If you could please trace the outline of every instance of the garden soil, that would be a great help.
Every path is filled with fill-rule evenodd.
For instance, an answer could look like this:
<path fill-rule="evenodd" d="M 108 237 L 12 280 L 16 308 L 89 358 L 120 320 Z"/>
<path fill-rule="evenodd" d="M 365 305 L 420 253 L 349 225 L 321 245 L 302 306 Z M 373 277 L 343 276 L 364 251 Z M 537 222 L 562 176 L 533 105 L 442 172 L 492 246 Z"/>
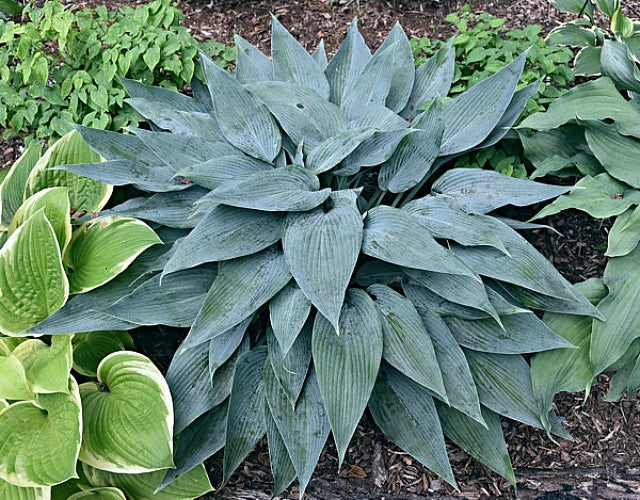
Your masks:
<path fill-rule="evenodd" d="M 640 401 L 635 394 L 614 403 L 602 402 L 609 380 L 604 374 L 585 401 L 584 394 L 561 394 L 556 399 L 556 412 L 563 417 L 573 440 L 554 443 L 542 431 L 505 420 L 503 424 L 517 480 L 517 497 L 523 499 L 623 499 L 640 498 Z M 466 2 L 443 0 L 439 1 L 327 0 L 314 1 L 286 0 L 277 1 L 179 0 L 177 5 L 188 15 L 185 23 L 198 40 L 214 39 L 231 43 L 236 32 L 265 51 L 269 49 L 270 15 L 275 13 L 310 52 L 324 38 L 328 55 L 334 54 L 352 19 L 357 16 L 362 34 L 373 49 L 379 45 L 397 20 L 410 36 L 445 39 L 455 34 L 455 28 L 444 19 L 448 13 L 459 9 Z M 484 467 L 453 445 L 449 445 L 449 455 L 459 486 L 458 492 L 396 447 L 376 427 L 366 413 L 356 432 L 341 470 L 337 470 L 337 455 L 334 445 L 328 444 L 322 454 L 318 468 L 307 490 L 307 499 L 322 499 L 515 498 L 516 492 L 508 482 Z M 607 259 L 602 255 L 611 221 L 597 221 L 580 212 L 570 211 L 545 220 L 554 230 L 534 230 L 526 236 L 572 283 L 602 274 Z M 239 468 L 225 488 L 207 497 L 217 499 L 269 499 L 272 487 L 267 446 L 264 439 Z M 522 28 L 530 24 L 540 24 L 545 33 L 566 19 L 556 13 L 545 0 L 469 0 L 472 10 L 506 18 L 508 28 Z M 165 370 L 181 338 L 169 329 L 136 334 L 136 343 Z M 64 2 L 77 8 L 105 5 L 110 8 L 145 3 L 149 0 L 86 0 Z M 20 153 L 20 141 L 0 142 L 0 168 L 9 165 Z M 223 455 L 219 453 L 206 463 L 215 480 L 219 481 Z M 624 2 L 628 16 L 639 21 L 640 2 Z M 299 498 L 295 482 L 283 498 Z"/>

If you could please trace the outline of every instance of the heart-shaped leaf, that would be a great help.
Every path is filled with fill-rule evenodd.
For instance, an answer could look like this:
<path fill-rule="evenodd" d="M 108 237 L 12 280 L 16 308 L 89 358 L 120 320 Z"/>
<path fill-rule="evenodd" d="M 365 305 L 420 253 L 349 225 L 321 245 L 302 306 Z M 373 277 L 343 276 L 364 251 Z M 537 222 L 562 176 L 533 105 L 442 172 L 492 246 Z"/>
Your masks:
<path fill-rule="evenodd" d="M 96 331 L 94 332 L 75 334 L 72 341 L 73 349 L 73 369 L 77 372 L 88 377 L 96 377 L 98 367 L 103 358 L 114 352 L 134 349 L 133 341 L 129 333 L 122 331 Z"/>
<path fill-rule="evenodd" d="M 72 363 L 71 335 L 66 335 L 53 336 L 50 347 L 41 340 L 33 339 L 27 340 L 16 347 L 12 353 L 22 364 L 33 391 L 39 393 L 48 393 L 67 392 L 69 375 Z"/>

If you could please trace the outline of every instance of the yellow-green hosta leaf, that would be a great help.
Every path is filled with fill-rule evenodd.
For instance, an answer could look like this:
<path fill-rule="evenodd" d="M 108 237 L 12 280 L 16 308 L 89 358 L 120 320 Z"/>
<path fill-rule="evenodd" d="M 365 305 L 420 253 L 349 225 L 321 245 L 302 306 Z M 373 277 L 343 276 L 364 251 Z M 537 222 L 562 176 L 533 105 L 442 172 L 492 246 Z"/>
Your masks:
<path fill-rule="evenodd" d="M 114 352 L 135 348 L 129 332 L 121 331 L 97 331 L 87 333 L 75 334 L 73 340 L 73 367 L 75 371 L 85 376 L 92 377 L 96 376 L 98 366 L 101 360 L 108 355 Z"/>
<path fill-rule="evenodd" d="M 12 354 L 22 363 L 33 392 L 40 393 L 68 392 L 68 379 L 72 364 L 71 335 L 57 335 L 52 337 L 50 347 L 41 340 L 33 339 L 27 340 L 16 347 Z"/>
<path fill-rule="evenodd" d="M 28 382 L 24 367 L 18 358 L 13 355 L 0 356 L 0 398 L 11 400 L 24 400 L 33 398 L 33 394 Z"/>
<path fill-rule="evenodd" d="M 43 208 L 45 215 L 52 226 L 56 235 L 59 245 L 62 252 L 70 240 L 72 231 L 70 219 L 70 204 L 68 194 L 68 189 L 64 187 L 56 187 L 42 190 L 28 198 L 20 207 L 16 212 L 9 226 L 8 235 L 9 236 L 32 215 Z"/>
<path fill-rule="evenodd" d="M 15 213 L 23 202 L 24 198 L 25 186 L 30 173 L 36 164 L 40 157 L 42 146 L 36 142 L 32 142 L 9 170 L 0 185 L 0 226 L 9 224 Z"/>
<path fill-rule="evenodd" d="M 137 256 L 149 247 L 162 242 L 152 229 L 144 223 L 135 219 L 112 216 L 92 220 L 82 225 L 79 229 L 75 231 L 64 255 L 64 262 L 70 268 L 69 277 L 70 293 L 83 293 L 98 287 L 109 281 L 126 269 Z"/>
<path fill-rule="evenodd" d="M 140 354 L 132 352 L 116 352 L 104 358 L 98 367 L 97 374 L 98 381 L 85 383 L 80 386 L 80 394 L 82 399 L 84 427 L 80 461 L 103 470 L 118 473 L 142 473 L 173 467 L 173 446 L 172 437 L 174 417 L 171 395 L 163 376 L 150 360 Z"/>
<path fill-rule="evenodd" d="M 0 411 L 0 478 L 13 484 L 26 487 L 38 487 L 49 486 L 60 483 L 77 476 L 75 468 L 79 450 L 82 430 L 81 408 L 78 387 L 74 379 L 70 376 L 68 393 L 44 394 L 38 395 L 35 401 L 24 401 L 11 404 Z"/>
<path fill-rule="evenodd" d="M 161 484 L 165 471 L 159 471 L 141 474 L 117 474 L 97 469 L 83 463 L 83 471 L 90 483 L 95 486 L 116 487 L 122 491 L 128 500 L 190 500 L 201 496 L 213 490 L 205 469 L 204 465 L 199 465 L 183 475 L 159 491 L 155 492 Z"/>
<path fill-rule="evenodd" d="M 0 333 L 7 335 L 17 335 L 24 330 L 35 325 L 63 306 L 68 298 L 69 286 L 62 263 L 60 250 L 54 229 L 45 216 L 44 211 L 40 210 L 34 214 L 12 234 L 0 251 Z"/>
<path fill-rule="evenodd" d="M 52 168 L 60 165 L 93 163 L 101 161 L 101 157 L 92 150 L 77 131 L 73 130 L 57 141 L 40 159 L 33 168 L 26 183 L 25 195 L 30 196 L 44 189 L 57 186 L 69 188 L 69 200 L 74 211 L 96 212 L 103 208 L 112 194 L 113 186 L 63 170 L 56 170 Z"/>
<path fill-rule="evenodd" d="M 68 497 L 68 500 L 72 500 L 87 499 L 93 498 L 97 500 L 127 500 L 122 491 L 117 488 L 109 487 L 102 487 L 98 488 L 94 488 L 79 492 L 72 495 Z"/>
<path fill-rule="evenodd" d="M 51 496 L 50 487 L 39 488 L 33 487 L 22 487 L 13 485 L 0 479 L 0 498 L 4 500 L 50 500 Z"/>

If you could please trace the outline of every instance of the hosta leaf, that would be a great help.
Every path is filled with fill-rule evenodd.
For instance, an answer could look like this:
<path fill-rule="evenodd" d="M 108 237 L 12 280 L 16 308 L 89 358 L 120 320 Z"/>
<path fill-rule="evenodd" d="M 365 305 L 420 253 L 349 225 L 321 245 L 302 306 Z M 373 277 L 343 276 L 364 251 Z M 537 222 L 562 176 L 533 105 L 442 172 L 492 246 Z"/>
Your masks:
<path fill-rule="evenodd" d="M 309 152 L 329 138 L 347 129 L 347 120 L 338 107 L 320 96 L 312 89 L 290 83 L 280 82 L 263 82 L 246 86 L 249 90 L 259 98 L 276 118 L 280 125 L 294 144 L 303 143 L 304 152 Z"/>
<path fill-rule="evenodd" d="M 633 210 L 628 210 L 617 217 L 609 233 L 608 240 L 608 247 L 605 255 L 612 257 L 616 257 L 628 255 L 637 247 L 640 240 L 640 204 Z"/>
<path fill-rule="evenodd" d="M 441 426 L 432 397 L 427 390 L 387 365 L 383 365 L 374 388 L 369 407 L 374 420 L 381 430 L 401 448 L 455 487 L 456 483 L 449 463 Z"/>
<path fill-rule="evenodd" d="M 313 209 L 325 201 L 331 193 L 329 189 L 318 190 L 320 186 L 317 177 L 310 172 L 298 166 L 292 165 L 286 167 L 243 175 L 224 183 L 214 190 L 209 196 L 218 203 L 232 206 L 265 211 L 305 211 Z"/>
<path fill-rule="evenodd" d="M 640 190 L 633 189 L 611 177 L 607 172 L 594 177 L 586 176 L 578 181 L 569 195 L 563 196 L 546 206 L 530 220 L 534 220 L 554 214 L 566 209 L 572 208 L 584 211 L 595 218 L 604 218 L 619 215 L 628 210 L 631 206 L 640 204 Z"/>
<path fill-rule="evenodd" d="M 302 389 L 308 370 L 311 360 L 311 329 L 309 324 L 309 328 L 304 328 L 287 353 L 283 352 L 273 332 L 269 329 L 267 331 L 267 343 L 270 363 L 277 380 L 287 396 L 287 397 L 294 408 Z"/>
<path fill-rule="evenodd" d="M 601 54 L 602 74 L 609 77 L 620 87 L 637 93 L 640 92 L 640 73 L 634 61 L 626 44 L 615 40 L 604 39 Z"/>
<path fill-rule="evenodd" d="M 25 150 L 12 166 L 0 184 L 0 225 L 8 226 L 15 213 L 22 204 L 24 200 L 24 196 L 27 180 L 31 171 L 39 160 L 42 146 L 38 141 L 33 141 Z"/>
<path fill-rule="evenodd" d="M 32 400 L 33 394 L 23 366 L 19 359 L 13 355 L 0 356 L 0 373 L 2 373 L 2 378 L 0 378 L 0 397 L 5 403 L 0 405 L 0 410 L 9 404 L 5 400 Z"/>
<path fill-rule="evenodd" d="M 383 358 L 392 366 L 410 378 L 439 395 L 445 402 L 447 398 L 442 375 L 431 339 L 417 311 L 411 301 L 387 286 L 381 285 L 372 285 L 366 290 L 373 298 L 381 320 L 383 335 Z"/>
<path fill-rule="evenodd" d="M 87 333 L 75 334 L 73 338 L 73 369 L 77 372 L 88 377 L 96 377 L 98 365 L 102 359 L 111 353 L 126 350 L 133 350 L 134 346 L 132 338 L 127 332 L 119 331 L 97 331 Z"/>
<path fill-rule="evenodd" d="M 310 54 L 305 50 L 276 18 L 272 15 L 272 33 L 271 44 L 274 79 L 281 81 L 295 83 L 313 90 L 324 99 L 329 98 L 329 84 L 322 68 L 318 65 Z"/>
<path fill-rule="evenodd" d="M 16 402 L 0 410 L 0 478 L 23 487 L 41 487 L 60 483 L 76 476 L 76 463 L 80 446 L 82 421 L 80 399 L 76 382 L 69 377 L 69 393 L 44 394 L 38 395 L 36 401 L 26 401 Z"/>
<path fill-rule="evenodd" d="M 406 106 L 400 114 L 405 118 L 412 119 L 416 116 L 421 106 L 428 101 L 441 97 L 445 97 L 448 93 L 450 89 L 454 74 L 455 50 L 453 47 L 453 38 L 451 38 L 430 58 L 415 71 L 415 79 L 410 98 Z"/>
<path fill-rule="evenodd" d="M 374 134 L 376 130 L 370 127 L 361 127 L 343 131 L 329 138 L 311 150 L 306 160 L 306 167 L 316 174 L 319 174 L 330 170 L 336 166 L 350 154 L 365 140 L 369 138 Z"/>
<path fill-rule="evenodd" d="M 175 469 L 168 469 L 158 489 L 162 489 L 177 479 L 201 464 L 224 447 L 228 407 L 229 403 L 225 402 L 206 413 L 181 432 L 174 456 Z"/>
<path fill-rule="evenodd" d="M 500 421 L 499 416 L 486 408 L 482 408 L 482 417 L 485 423 L 486 427 L 471 419 L 464 414 L 435 400 L 436 409 L 438 413 L 443 430 L 446 436 L 480 462 L 509 480 L 514 487 L 516 482 Z"/>
<path fill-rule="evenodd" d="M 193 469 L 163 489 L 156 492 L 163 478 L 164 471 L 158 471 L 140 474 L 123 474 L 104 471 L 83 463 L 82 470 L 88 481 L 94 486 L 107 487 L 116 487 L 124 493 L 127 499 L 134 500 L 145 500 L 149 499 L 158 500 L 192 499 L 197 498 L 213 490 L 209 481 L 204 465 Z"/>
<path fill-rule="evenodd" d="M 126 500 L 126 498 L 122 492 L 118 488 L 106 487 L 102 487 L 98 488 L 93 488 L 78 492 L 68 497 L 68 500 L 76 500 L 90 498 L 98 498 L 101 500 Z"/>
<path fill-rule="evenodd" d="M 300 485 L 300 496 L 302 497 L 327 439 L 330 428 L 325 411 L 315 371 L 311 370 L 308 377 L 295 409 L 291 405 L 275 376 L 270 364 L 266 362 L 264 373 L 265 394 L 270 410 L 290 457 L 299 479 Z"/>
<path fill-rule="evenodd" d="M 616 122 L 619 132 L 625 135 L 640 136 L 640 111 L 631 104 L 623 97 L 609 78 L 604 77 L 577 86 L 553 101 L 546 112 L 532 114 L 520 123 L 519 128 L 531 128 L 537 130 L 548 130 L 556 128 L 568 122 L 578 119 L 582 121 L 612 119 Z"/>
<path fill-rule="evenodd" d="M 268 163 L 243 154 L 239 150 L 229 150 L 217 157 L 212 158 L 204 162 L 185 166 L 178 171 L 176 175 L 182 176 L 208 189 L 214 189 L 225 183 L 243 175 L 260 172 L 266 172 L 272 170 L 273 166 Z M 234 149 L 231 145 L 230 148 Z"/>
<path fill-rule="evenodd" d="M 452 197 L 465 211 L 474 213 L 485 214 L 506 205 L 525 206 L 554 198 L 565 193 L 572 188 L 564 186 L 555 186 L 507 176 L 494 171 L 475 169 L 467 169 L 461 168 L 449 170 L 438 179 L 432 186 L 432 191 Z"/>
<path fill-rule="evenodd" d="M 284 214 L 257 211 L 219 205 L 213 208 L 189 234 L 178 248 L 166 265 L 162 274 L 166 275 L 181 270 L 195 267 L 205 262 L 212 262 L 232 259 L 249 255 L 259 252 L 280 240 L 284 223 Z"/>
<path fill-rule="evenodd" d="M 481 403 L 495 412 L 510 418 L 538 428 L 544 428 L 540 419 L 541 409 L 539 404 L 534 397 L 529 366 L 523 357 L 519 355 L 511 355 L 483 353 L 465 349 L 465 354 L 476 383 Z"/>
<path fill-rule="evenodd" d="M 200 59 L 210 93 L 212 97 L 215 115 L 225 138 L 232 144 L 253 157 L 269 162 L 273 161 L 281 148 L 281 134 L 275 121 L 268 111 L 251 92 L 247 90 L 235 78 L 219 67 L 207 56 L 201 52 Z"/>
<path fill-rule="evenodd" d="M 344 161 L 340 169 L 336 170 L 335 173 L 340 175 L 351 175 L 357 173 L 363 167 L 373 166 L 378 165 L 386 161 L 391 157 L 401 140 L 409 134 L 415 131 L 412 129 L 377 130 L 370 138 L 364 140 Z"/>
<path fill-rule="evenodd" d="M 235 470 L 267 431 L 263 412 L 265 401 L 262 373 L 267 357 L 267 350 L 263 346 L 259 346 L 241 356 L 238 360 L 229 403 L 226 430 L 226 438 L 224 456 L 222 485 L 226 484 Z"/>
<path fill-rule="evenodd" d="M 50 500 L 51 496 L 51 492 L 50 487 L 41 488 L 33 487 L 22 487 L 16 486 L 0 479 L 0 498 L 7 500 Z"/>
<path fill-rule="evenodd" d="M 591 47 L 587 46 L 582 48 L 578 53 L 574 61 L 574 74 L 577 76 L 593 77 L 602 75 L 602 47 Z"/>
<path fill-rule="evenodd" d="M 150 227 L 138 220 L 113 216 L 95 219 L 85 223 L 75 231 L 64 255 L 64 263 L 73 270 L 69 276 L 69 282 L 71 293 L 85 292 L 95 288 L 109 281 L 126 269 L 137 256 L 152 245 L 162 242 Z"/>
<path fill-rule="evenodd" d="M 440 152 L 440 156 L 456 154 L 468 150 L 482 142 L 494 129 L 507 109 L 514 95 L 527 55 L 526 51 L 516 59 L 498 72 L 475 85 L 465 92 L 457 97 L 444 103 L 442 110 L 445 127 Z"/>
<path fill-rule="evenodd" d="M 599 308 L 607 321 L 594 320 L 591 338 L 590 356 L 594 374 L 599 374 L 621 357 L 635 339 L 640 336 L 640 316 L 635 305 L 640 298 L 640 280 L 638 264 L 638 259 L 640 255 L 640 248 L 637 247 L 634 251 L 623 257 L 617 257 L 610 260 L 605 270 L 604 281 L 611 293 L 599 303 Z"/>
<path fill-rule="evenodd" d="M 363 253 L 387 262 L 406 267 L 431 271 L 473 276 L 473 272 L 464 265 L 451 251 L 437 243 L 426 227 L 416 217 L 402 210 L 385 206 L 379 206 L 369 211 L 365 219 L 364 232 L 362 247 Z"/>
<path fill-rule="evenodd" d="M 275 497 L 281 494 L 296 478 L 296 472 L 290 458 L 284 442 L 269 408 L 268 404 L 265 401 L 265 410 L 264 410 L 271 471 L 274 479 L 274 487 L 272 495 Z"/>
<path fill-rule="evenodd" d="M 54 170 L 50 168 L 60 165 L 93 163 L 100 161 L 100 156 L 90 148 L 78 131 L 73 130 L 56 142 L 42 157 L 36 164 L 30 174 L 26 184 L 25 193 L 27 197 L 44 189 L 52 187 L 69 187 L 69 198 L 71 206 L 75 211 L 82 210 L 88 212 L 97 212 L 106 204 L 111 195 L 112 187 L 101 182 L 74 174 L 70 172 L 58 170 Z"/>
<path fill-rule="evenodd" d="M 449 404 L 478 422 L 484 425 L 477 389 L 464 353 L 451 333 L 443 319 L 431 310 L 420 307 L 416 305 L 425 328 L 431 338 L 435 351 L 438 363 L 443 379 Z M 413 300 L 412 296 L 408 294 L 409 298 Z"/>
<path fill-rule="evenodd" d="M 246 343 L 245 333 L 251 322 L 251 318 L 247 318 L 238 325 L 230 329 L 222 335 L 215 337 L 209 341 L 209 373 L 213 384 L 217 372 L 235 353 L 241 355 L 244 349 L 240 347 Z M 237 364 L 237 360 L 232 363 Z"/>
<path fill-rule="evenodd" d="M 301 331 L 309 315 L 311 307 L 311 303 L 302 290 L 292 281 L 275 296 L 269 303 L 270 321 L 274 335 L 277 340 L 283 355 L 287 354 Z"/>
<path fill-rule="evenodd" d="M 457 342 L 461 345 L 478 351 L 505 354 L 516 354 L 537 352 L 560 348 L 573 348 L 572 344 L 568 342 L 548 328 L 545 324 L 532 313 L 508 315 L 502 318 L 502 328 L 493 320 L 465 320 L 449 316 L 445 321 Z"/>
<path fill-rule="evenodd" d="M 584 123 L 586 140 L 589 148 L 605 169 L 611 176 L 640 190 L 640 174 L 633 159 L 640 155 L 640 143 L 638 139 L 621 135 L 614 125 L 608 125 L 601 122 L 592 121 Z"/>
<path fill-rule="evenodd" d="M 289 214 L 286 220 L 282 241 L 285 257 L 290 270 L 296 282 L 308 298 L 336 329 L 346 291 L 361 249 L 363 225 L 362 218 L 355 202 L 356 195 L 352 192 L 335 192 L 323 206 L 310 212 Z"/>
<path fill-rule="evenodd" d="M 185 342 L 185 346 L 195 346 L 221 334 L 250 316 L 259 308 L 268 301 L 290 281 L 291 276 L 283 254 L 273 246 L 258 254 L 220 263 L 217 276 L 193 325 Z"/>
<path fill-rule="evenodd" d="M 159 164 L 158 158 L 144 143 L 141 139 L 134 135 L 117 133 L 108 131 L 79 126 L 76 126 L 77 130 L 92 149 L 107 160 L 112 161 L 126 161 L 152 167 Z M 96 171 L 102 170 L 105 165 L 92 165 Z"/>
<path fill-rule="evenodd" d="M 103 359 L 97 370 L 97 382 L 86 382 L 79 387 L 83 410 L 83 433 L 80 459 L 83 463 L 111 472 L 135 473 L 148 472 L 173 466 L 172 454 L 173 408 L 170 391 L 162 375 L 152 362 L 142 355 L 134 352 L 116 352 Z"/>
<path fill-rule="evenodd" d="M 0 288 L 3 292 L 0 296 L 0 332 L 6 335 L 15 335 L 43 320 L 65 304 L 69 291 L 69 284 L 62 265 L 60 250 L 54 231 L 42 209 L 34 214 L 12 234 L 0 250 Z"/>
<path fill-rule="evenodd" d="M 119 77 L 119 80 L 129 95 L 133 98 L 141 98 L 146 99 L 152 102 L 162 102 L 164 106 L 173 110 L 192 111 L 207 111 L 194 99 L 178 92 L 162 87 L 147 85 L 135 80 Z"/>
<path fill-rule="evenodd" d="M 322 315 L 317 315 L 314 323 L 312 347 L 314 363 L 318 377 L 318 382 L 338 452 L 339 467 L 341 466 L 351 438 L 366 407 L 377 376 L 383 351 L 383 333 L 380 317 L 373 301 L 364 291 L 357 289 L 349 289 L 340 317 L 338 335 L 331 324 Z"/>
<path fill-rule="evenodd" d="M 236 65 L 236 79 L 243 84 L 247 84 L 272 80 L 273 78 L 273 63 L 267 56 L 239 35 L 235 34 L 234 39 L 237 50 Z"/>
<path fill-rule="evenodd" d="M 321 39 L 317 47 L 312 56 L 315 62 L 324 70 L 329 62 L 327 57 L 323 39 Z"/>
<path fill-rule="evenodd" d="M 71 335 L 53 336 L 50 346 L 39 340 L 30 339 L 20 344 L 13 350 L 12 355 L 19 360 L 24 368 L 27 378 L 33 391 L 37 393 L 48 393 L 69 392 L 69 375 L 72 365 Z"/>
<path fill-rule="evenodd" d="M 355 17 L 348 31 L 347 36 L 335 55 L 332 57 L 324 71 L 330 86 L 330 101 L 340 106 L 342 101 L 345 89 L 354 85 L 362 70 L 367 63 L 371 56 L 370 52 L 363 38 L 358 31 L 357 24 Z"/>
<path fill-rule="evenodd" d="M 63 187 L 55 187 L 53 188 L 48 188 L 38 192 L 27 199 L 16 212 L 9 226 L 8 235 L 9 236 L 32 215 L 41 209 L 44 209 L 44 214 L 51 225 L 56 235 L 61 252 L 62 252 L 71 238 L 70 204 L 68 194 L 68 189 Z"/>

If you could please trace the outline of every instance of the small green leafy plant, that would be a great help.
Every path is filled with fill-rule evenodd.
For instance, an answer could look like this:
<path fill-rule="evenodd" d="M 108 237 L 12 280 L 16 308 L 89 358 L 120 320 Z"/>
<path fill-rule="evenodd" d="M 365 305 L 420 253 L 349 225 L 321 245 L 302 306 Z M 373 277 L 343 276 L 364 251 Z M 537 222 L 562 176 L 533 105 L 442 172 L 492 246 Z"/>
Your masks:
<path fill-rule="evenodd" d="M 536 83 L 517 91 L 525 55 L 455 98 L 446 100 L 454 73 L 454 47 L 449 43 L 416 70 L 410 44 L 399 24 L 372 56 L 354 22 L 341 48 L 329 62 L 321 49 L 311 56 L 274 17 L 271 59 L 238 36 L 236 74 L 230 74 L 201 55 L 207 87 L 189 96 L 127 80 L 128 102 L 150 122 L 153 131 L 133 128 L 131 136 L 81 127 L 82 136 L 108 161 L 98 164 L 68 165 L 63 169 L 113 184 L 133 186 L 144 193 L 108 210 L 105 215 L 133 215 L 156 223 L 164 245 L 151 248 L 115 281 L 75 298 L 31 332 L 49 334 L 163 324 L 190 328 L 166 375 L 174 400 L 179 441 L 174 458 L 177 468 L 166 473 L 165 485 L 224 447 L 223 484 L 266 432 L 277 495 L 297 477 L 303 494 L 331 430 L 341 465 L 354 431 L 367 405 L 379 427 L 397 444 L 450 483 L 456 485 L 446 452 L 444 434 L 507 479 L 514 480 L 498 414 L 566 436 L 554 413 L 541 417 L 524 354 L 571 345 L 547 328 L 527 307 L 597 316 L 597 310 L 512 228 L 529 226 L 488 214 L 504 205 L 524 206 L 552 198 L 569 189 L 512 178 L 488 170 L 446 169 L 456 156 L 493 145 L 505 135 L 539 87 Z"/>
<path fill-rule="evenodd" d="M 70 131 L 72 122 L 99 128 L 117 130 L 129 125 L 136 126 L 141 116 L 123 104 L 125 93 L 116 76 L 133 78 L 175 89 L 183 89 L 199 71 L 195 63 L 199 45 L 180 23 L 184 16 L 169 0 L 157 0 L 137 8 L 125 7 L 116 12 L 110 12 L 104 6 L 76 11 L 64 7 L 58 0 L 47 0 L 42 8 L 29 4 L 23 12 L 24 23 L 0 21 L 0 126 L 6 129 L 4 135 L 26 134 L 45 139 L 56 138 Z M 236 55 L 219 42 L 209 42 L 201 47 L 223 64 L 234 59 Z"/>
<path fill-rule="evenodd" d="M 9 17 L 17 15 L 22 12 L 22 7 L 19 3 L 14 0 L 0 0 L 0 20 L 5 20 Z"/>

